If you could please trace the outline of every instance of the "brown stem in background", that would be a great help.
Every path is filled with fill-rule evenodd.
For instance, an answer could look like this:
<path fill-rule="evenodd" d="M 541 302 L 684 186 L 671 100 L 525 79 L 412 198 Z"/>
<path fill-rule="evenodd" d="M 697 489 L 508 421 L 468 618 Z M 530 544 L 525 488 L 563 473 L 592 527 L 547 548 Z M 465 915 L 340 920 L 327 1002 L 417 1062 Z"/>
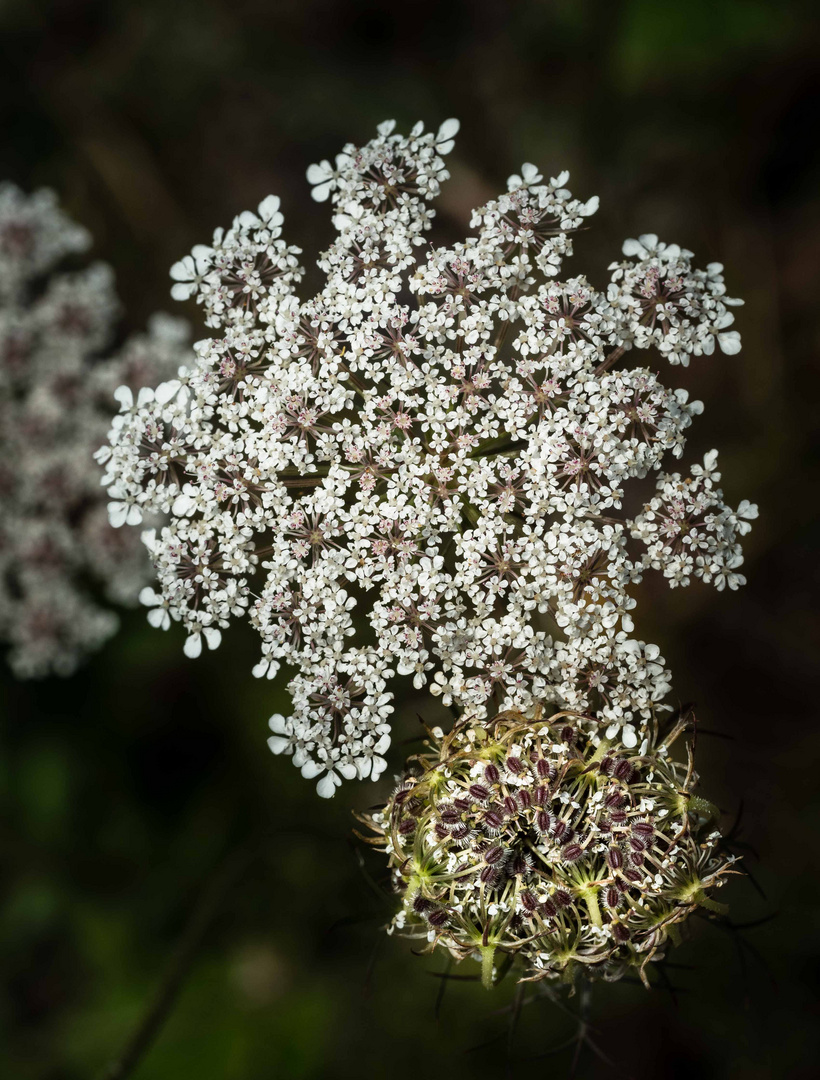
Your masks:
<path fill-rule="evenodd" d="M 233 852 L 220 866 L 194 907 L 177 945 L 166 975 L 150 1005 L 120 1055 L 109 1063 L 101 1075 L 101 1080 L 121 1080 L 131 1074 L 151 1047 L 173 1009 L 180 991 L 191 969 L 208 930 L 230 892 L 247 869 L 259 849 L 256 842 L 242 846 L 239 851 Z"/>

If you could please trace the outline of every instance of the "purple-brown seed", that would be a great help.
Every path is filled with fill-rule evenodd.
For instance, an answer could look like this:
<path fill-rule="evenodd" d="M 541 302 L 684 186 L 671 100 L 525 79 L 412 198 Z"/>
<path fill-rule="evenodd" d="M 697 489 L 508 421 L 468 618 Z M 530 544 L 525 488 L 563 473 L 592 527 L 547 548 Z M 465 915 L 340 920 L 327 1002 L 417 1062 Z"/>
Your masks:
<path fill-rule="evenodd" d="M 544 785 L 538 785 L 533 789 L 532 796 L 533 802 L 539 805 L 544 805 L 548 803 L 550 798 L 550 794 L 548 786 Z"/>
<path fill-rule="evenodd" d="M 623 856 L 621 851 L 617 848 L 610 848 L 606 856 L 606 861 L 609 867 L 613 870 L 617 870 L 621 868 L 623 864 Z"/>
<path fill-rule="evenodd" d="M 521 894 L 520 898 L 523 906 L 531 913 L 537 909 L 538 903 L 534 895 L 526 889 Z"/>

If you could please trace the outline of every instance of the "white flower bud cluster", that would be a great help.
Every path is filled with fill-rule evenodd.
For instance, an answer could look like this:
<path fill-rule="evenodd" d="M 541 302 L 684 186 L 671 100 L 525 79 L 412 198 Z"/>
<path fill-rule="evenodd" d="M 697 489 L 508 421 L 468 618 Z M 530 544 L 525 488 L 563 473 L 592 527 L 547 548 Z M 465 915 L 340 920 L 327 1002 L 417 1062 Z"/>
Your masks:
<path fill-rule="evenodd" d="M 274 677 L 282 661 L 295 668 L 292 715 L 272 717 L 271 749 L 289 754 L 326 796 L 345 778 L 377 777 L 386 765 L 393 675 L 406 676 L 470 718 L 544 701 L 582 711 L 592 726 L 634 748 L 670 687 L 660 650 L 633 638 L 631 585 L 652 565 L 678 583 L 692 576 L 739 585 L 737 538 L 755 509 L 728 510 L 714 484 L 713 459 L 684 486 L 693 497 L 680 500 L 677 477 L 660 472 L 665 455 L 682 456 L 686 429 L 703 407 L 680 389 L 668 389 L 650 367 L 626 367 L 623 358 L 649 346 L 674 361 L 736 345 L 718 266 L 695 272 L 689 253 L 647 237 L 628 244 L 606 293 L 561 271 L 575 232 L 598 205 L 572 198 L 565 173 L 546 182 L 529 163 L 509 181 L 507 193 L 473 213 L 471 237 L 451 248 L 423 247 L 458 122 L 447 120 L 435 135 L 417 125 L 406 138 L 385 122 L 375 139 L 307 170 L 317 201 L 332 200 L 337 238 L 319 260 L 327 285 L 311 300 L 298 299 L 298 249 L 283 245 L 278 199 L 270 197 L 172 268 L 175 297 L 196 297 L 217 335 L 196 345 L 197 363 L 174 381 L 126 396 L 104 451 L 112 523 L 138 524 L 148 513 L 170 514 L 167 526 L 146 533 L 159 584 L 143 594 L 154 626 L 185 625 L 189 657 L 216 646 L 232 618 L 249 618 L 262 638 L 256 676 Z M 658 495 L 633 519 L 622 512 L 625 485 L 658 474 Z"/>
<path fill-rule="evenodd" d="M 93 455 L 110 423 L 114 388 L 127 381 L 134 385 L 168 376 L 191 354 L 182 345 L 186 332 L 180 320 L 155 316 L 148 333 L 128 341 L 114 358 L 99 359 L 110 342 L 119 309 L 109 267 L 98 263 L 72 273 L 54 271 L 61 259 L 87 250 L 89 235 L 64 215 L 49 190 L 28 196 L 9 183 L 0 186 L 0 640 L 9 647 L 8 661 L 19 678 L 70 674 L 84 656 L 111 636 L 118 626 L 115 614 L 99 602 L 103 595 L 111 602 L 134 603 L 151 570 L 137 537 L 115 533 L 110 528 Z"/>

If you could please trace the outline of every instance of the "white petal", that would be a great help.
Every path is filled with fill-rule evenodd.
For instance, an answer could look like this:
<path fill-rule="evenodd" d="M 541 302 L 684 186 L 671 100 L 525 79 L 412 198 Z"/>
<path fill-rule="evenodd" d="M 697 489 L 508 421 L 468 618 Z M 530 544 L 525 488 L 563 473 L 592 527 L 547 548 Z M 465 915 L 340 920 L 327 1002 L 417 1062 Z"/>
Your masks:
<path fill-rule="evenodd" d="M 301 767 L 301 775 L 307 779 L 312 779 L 324 771 L 324 766 L 312 760 L 307 760 Z"/>
<path fill-rule="evenodd" d="M 180 388 L 181 384 L 178 380 L 169 380 L 158 385 L 155 391 L 155 399 L 161 404 L 165 404 L 171 400 Z"/>
<path fill-rule="evenodd" d="M 391 119 L 382 122 L 377 125 L 377 131 L 380 136 L 387 137 L 392 133 L 396 125 L 396 121 Z"/>
<path fill-rule="evenodd" d="M 257 215 L 250 211 L 243 211 L 236 219 L 237 223 L 244 229 L 250 229 L 260 225 L 261 222 Z"/>
<path fill-rule="evenodd" d="M 460 121 L 455 118 L 449 118 L 442 123 L 438 130 L 436 137 L 436 143 L 437 145 L 445 141 L 450 140 L 457 134 L 460 129 Z"/>
<path fill-rule="evenodd" d="M 195 276 L 196 270 L 194 261 L 189 254 L 171 266 L 170 275 L 173 280 L 182 282 L 189 281 Z"/>
<path fill-rule="evenodd" d="M 166 629 L 170 621 L 167 611 L 162 607 L 152 607 L 147 614 L 147 622 L 153 627 L 159 629 Z"/>
<path fill-rule="evenodd" d="M 124 385 L 122 385 L 115 390 L 113 396 L 120 403 L 122 410 L 129 410 L 133 405 L 133 394 L 130 388 Z"/>
<path fill-rule="evenodd" d="M 737 511 L 738 516 L 748 520 L 753 520 L 757 518 L 759 514 L 758 506 L 744 499 L 740 504 Z"/>
<path fill-rule="evenodd" d="M 735 355 L 741 351 L 741 339 L 740 334 L 736 331 L 731 331 L 718 334 L 718 343 L 723 353 L 727 355 Z"/>
<path fill-rule="evenodd" d="M 318 202 L 323 202 L 327 200 L 334 185 L 334 181 L 330 181 L 313 188 L 311 193 L 314 200 Z"/>
<path fill-rule="evenodd" d="M 579 213 L 583 216 L 588 216 L 597 212 L 600 202 L 599 197 L 596 195 L 590 198 L 586 203 L 582 204 L 579 208 Z"/>
<path fill-rule="evenodd" d="M 191 635 L 186 639 L 183 650 L 185 655 L 190 658 L 194 659 L 200 656 L 202 649 L 201 635 L 198 633 Z"/>
<path fill-rule="evenodd" d="M 219 629 L 212 627 L 205 627 L 202 632 L 208 646 L 212 650 L 217 649 L 221 643 L 222 635 Z"/>
<path fill-rule="evenodd" d="M 259 204 L 258 209 L 259 216 L 263 221 L 268 222 L 278 213 L 280 205 L 280 201 L 279 197 L 273 195 L 269 195 Z"/>
<path fill-rule="evenodd" d="M 371 781 L 376 781 L 387 766 L 387 762 L 384 758 L 376 756 L 372 759 L 371 776 Z"/>
<path fill-rule="evenodd" d="M 171 293 L 171 297 L 175 300 L 180 301 L 184 301 L 190 298 L 196 291 L 196 285 L 191 283 L 177 283 L 172 286 Z"/>
<path fill-rule="evenodd" d="M 193 500 L 185 493 L 181 493 L 176 499 L 172 506 L 172 514 L 177 517 L 186 516 L 193 506 Z"/>
<path fill-rule="evenodd" d="M 328 161 L 325 160 L 318 164 L 313 164 L 308 167 L 306 174 L 308 182 L 313 185 L 322 184 L 333 178 L 333 169 Z"/>
<path fill-rule="evenodd" d="M 274 754 L 280 754 L 286 751 L 289 745 L 289 740 L 280 736 L 270 736 L 267 741 L 267 745 Z"/>
<path fill-rule="evenodd" d="M 317 792 L 321 798 L 331 798 L 335 792 L 335 788 L 341 784 L 341 780 L 336 773 L 330 772 L 321 779 L 317 785 Z"/>
<path fill-rule="evenodd" d="M 286 718 L 281 714 L 273 714 L 268 721 L 270 730 L 275 733 L 285 735 L 288 733 L 288 728 Z"/>
<path fill-rule="evenodd" d="M 124 525 L 126 521 L 128 509 L 125 503 L 111 502 L 108 506 L 109 521 L 112 527 L 118 528 Z"/>

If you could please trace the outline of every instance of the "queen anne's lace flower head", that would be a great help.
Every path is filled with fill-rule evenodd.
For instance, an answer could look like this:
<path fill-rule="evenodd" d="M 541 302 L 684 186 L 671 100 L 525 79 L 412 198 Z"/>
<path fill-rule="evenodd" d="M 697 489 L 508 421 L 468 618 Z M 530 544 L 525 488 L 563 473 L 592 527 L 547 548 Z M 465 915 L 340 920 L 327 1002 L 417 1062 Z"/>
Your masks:
<path fill-rule="evenodd" d="M 249 618 L 262 638 L 256 676 L 274 677 L 282 660 L 294 668 L 291 715 L 272 717 L 271 748 L 287 754 L 329 796 L 344 777 L 377 777 L 385 767 L 394 675 L 403 676 L 474 719 L 498 708 L 528 709 L 537 700 L 582 711 L 591 730 L 636 746 L 670 686 L 660 650 L 633 637 L 631 585 L 651 566 L 678 585 L 696 577 L 733 588 L 741 583 L 738 538 L 757 511 L 746 502 L 734 513 L 722 502 L 713 454 L 686 479 L 662 471 L 666 456 L 682 457 L 688 425 L 703 407 L 682 389 L 667 389 L 654 369 L 624 363 L 650 347 L 674 362 L 738 346 L 719 266 L 693 270 L 690 253 L 647 236 L 627 243 L 607 291 L 562 271 L 575 232 L 597 208 L 597 198 L 581 202 L 569 193 L 566 172 L 546 182 L 531 163 L 510 179 L 507 192 L 473 213 L 470 238 L 451 247 L 428 246 L 432 201 L 447 175 L 443 160 L 459 125 L 449 120 L 433 135 L 417 125 L 407 137 L 382 123 L 375 139 L 307 170 L 317 202 L 331 201 L 336 238 L 318 260 L 327 282 L 314 298 L 299 299 L 300 251 L 283 241 L 279 201 L 271 196 L 173 267 L 174 296 L 197 299 L 215 336 L 196 344 L 197 363 L 171 382 L 124 397 L 105 455 L 113 524 L 138 524 L 147 513 L 171 514 L 166 527 L 146 532 L 159 583 L 144 595 L 154 625 L 184 624 L 188 656 L 216 646 L 232 618 Z M 622 512 L 626 485 L 656 476 L 657 493 L 634 518 Z"/>
<path fill-rule="evenodd" d="M 48 190 L 27 196 L 11 184 L 0 185 L 0 639 L 9 646 L 8 660 L 20 677 L 70 673 L 84 655 L 107 639 L 118 626 L 115 614 L 97 601 L 100 592 L 111 602 L 134 603 L 151 567 L 135 537 L 111 531 L 93 455 L 110 422 L 114 390 L 123 383 L 137 385 L 169 376 L 190 354 L 183 344 L 187 332 L 179 320 L 155 316 L 147 333 L 129 340 L 114 356 L 100 357 L 110 343 L 119 309 L 109 268 L 99 263 L 74 272 L 54 272 L 61 258 L 85 251 L 89 235 L 65 216 Z"/>
<path fill-rule="evenodd" d="M 721 852 L 721 835 L 714 829 L 715 808 L 692 793 L 698 777 L 669 756 L 670 738 L 658 746 L 653 738 L 637 755 L 603 741 L 596 746 L 571 713 L 541 719 L 537 708 L 530 719 L 511 711 L 484 725 L 459 724 L 448 737 L 434 730 L 427 751 L 409 760 L 406 775 L 383 810 L 361 818 L 376 836 L 368 839 L 387 853 L 400 908 L 389 928 L 424 943 L 425 952 L 445 948 L 455 959 L 481 959 L 485 985 L 492 985 L 494 965 L 514 964 L 521 978 L 573 980 L 577 974 L 612 981 L 637 968 L 648 985 L 647 964 L 663 957 L 667 940 L 698 906 L 722 912 L 708 892 L 722 884 L 735 859 Z"/>

